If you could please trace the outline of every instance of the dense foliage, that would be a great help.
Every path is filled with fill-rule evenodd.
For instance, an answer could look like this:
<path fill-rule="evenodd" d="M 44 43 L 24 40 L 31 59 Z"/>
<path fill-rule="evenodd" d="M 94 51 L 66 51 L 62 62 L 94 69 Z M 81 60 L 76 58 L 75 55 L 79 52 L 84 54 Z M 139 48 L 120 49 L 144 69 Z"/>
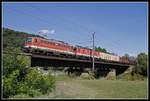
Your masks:
<path fill-rule="evenodd" d="M 3 90 L 3 96 L 4 98 L 13 97 L 19 97 L 20 95 L 20 94 L 24 96 L 31 97 L 37 96 L 48 93 L 49 92 L 54 88 L 55 81 L 53 77 L 52 77 L 50 73 L 48 75 L 44 75 L 36 68 L 32 68 L 27 66 L 28 62 L 28 61 L 27 57 L 13 54 L 3 54 L 3 84 L 2 82 Z M 17 49 L 13 49 L 13 51 L 18 51 L 18 47 Z"/>
<path fill-rule="evenodd" d="M 39 35 L 31 34 L 23 32 L 15 31 L 7 28 L 3 28 L 3 50 L 7 50 L 7 48 L 14 47 L 22 47 L 24 42 L 26 38 L 27 37 L 32 36 L 36 36 L 41 37 Z"/>
<path fill-rule="evenodd" d="M 136 61 L 137 59 L 136 69 L 135 67 L 135 72 L 142 75 L 147 76 L 148 68 L 148 55 L 144 53 L 139 53 L 141 54 L 138 54 Z"/>
<path fill-rule="evenodd" d="M 136 62 L 133 66 L 132 72 L 124 73 L 118 76 L 117 78 L 119 79 L 134 80 L 144 80 L 145 77 L 147 77 L 148 69 L 148 55 L 145 53 L 139 53 L 137 57 L 130 56 L 129 54 L 126 54 L 122 57 L 125 57 L 129 59 L 130 60 L 135 60 Z"/>
<path fill-rule="evenodd" d="M 106 49 L 104 48 L 99 47 L 95 47 L 95 50 L 98 51 L 106 53 L 108 53 Z"/>
<path fill-rule="evenodd" d="M 138 75 L 147 76 L 148 68 L 148 55 L 145 53 L 139 53 L 137 56 L 137 57 L 130 56 L 129 54 L 126 54 L 122 57 L 125 57 L 129 59 L 130 61 L 135 60 L 136 62 L 135 66 L 134 67 L 136 68 L 132 69 L 135 71 L 132 71 Z"/>
<path fill-rule="evenodd" d="M 21 48 L 25 39 L 29 34 L 21 32 L 19 32 L 4 28 L 3 31 L 3 51 L 6 51 L 10 53 L 8 54 L 3 54 L 3 66 L 2 71 L 3 69 L 2 79 L 3 97 L 6 98 L 27 98 L 37 96 L 48 93 L 49 92 L 55 87 L 55 81 L 53 77 L 50 73 L 48 75 L 44 75 L 36 68 L 29 67 L 29 62 L 27 57 L 25 56 L 13 54 L 11 53 L 22 53 Z"/>

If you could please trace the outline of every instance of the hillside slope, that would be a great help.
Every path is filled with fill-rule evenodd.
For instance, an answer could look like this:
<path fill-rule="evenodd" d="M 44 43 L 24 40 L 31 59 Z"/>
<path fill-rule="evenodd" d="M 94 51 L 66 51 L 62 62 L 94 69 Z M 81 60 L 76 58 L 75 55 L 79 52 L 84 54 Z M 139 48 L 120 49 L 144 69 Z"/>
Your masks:
<path fill-rule="evenodd" d="M 3 36 L 3 51 L 7 51 L 7 49 L 11 47 L 15 48 L 20 47 L 21 48 L 22 47 L 24 42 L 27 37 L 33 36 L 37 36 L 41 37 L 42 36 L 30 34 L 25 32 L 21 32 L 6 28 L 3 28 L 3 32 L 2 30 L 3 34 L 2 32 Z"/>

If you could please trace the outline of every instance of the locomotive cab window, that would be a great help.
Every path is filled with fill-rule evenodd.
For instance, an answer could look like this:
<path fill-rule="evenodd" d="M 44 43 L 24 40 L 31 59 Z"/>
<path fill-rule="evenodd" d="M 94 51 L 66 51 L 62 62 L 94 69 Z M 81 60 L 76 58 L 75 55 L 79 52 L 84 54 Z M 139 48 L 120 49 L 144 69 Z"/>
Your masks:
<path fill-rule="evenodd" d="M 26 42 L 32 42 L 32 38 L 27 38 Z"/>

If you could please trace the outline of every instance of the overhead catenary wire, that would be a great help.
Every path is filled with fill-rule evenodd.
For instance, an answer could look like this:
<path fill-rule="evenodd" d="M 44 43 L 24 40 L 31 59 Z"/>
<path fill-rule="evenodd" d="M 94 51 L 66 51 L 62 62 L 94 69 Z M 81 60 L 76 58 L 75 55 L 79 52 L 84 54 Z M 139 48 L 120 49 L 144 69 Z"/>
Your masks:
<path fill-rule="evenodd" d="M 60 19 L 65 21 L 63 22 L 68 22 L 70 24 L 79 26 L 77 27 L 80 28 L 80 29 L 85 31 L 91 35 L 91 32 L 94 32 L 93 29 L 87 28 L 87 27 L 80 24 L 76 22 L 69 20 L 69 18 L 63 18 L 65 17 L 58 15 L 60 16 L 54 15 L 58 17 L 56 18 L 60 18 Z M 32 10 L 33 9 L 40 11 L 44 11 L 43 10 L 36 6 L 32 4 L 29 4 L 32 5 Z M 92 39 L 89 40 L 92 42 Z M 47 13 L 49 13 L 48 11 Z M 91 36 L 90 37 L 91 39 Z M 81 45 L 81 42 L 80 43 Z M 31 6 L 30 6 L 30 7 L 31 7 Z"/>
<path fill-rule="evenodd" d="M 89 45 L 89 44 L 92 44 L 91 42 L 92 42 L 92 38 L 90 37 L 90 40 L 89 41 L 80 42 L 76 44 L 85 45 L 85 46 L 88 46 L 89 48 L 92 48 L 92 45 Z M 11 9 L 12 11 L 16 11 L 16 13 L 19 13 L 20 14 L 19 12 L 16 11 L 15 9 Z M 45 21 L 45 22 L 41 21 L 42 19 L 37 21 L 40 21 L 44 23 L 46 22 L 47 24 L 50 24 Z M 36 19 L 40 19 L 41 18 L 35 17 Z M 27 14 L 28 15 L 32 16 L 33 15 Z M 23 12 L 25 15 L 26 13 Z M 97 40 L 95 40 L 97 42 Z M 22 13 L 22 12 L 21 12 Z M 34 17 L 34 16 L 33 16 Z M 86 44 L 86 45 L 85 44 Z"/>
<path fill-rule="evenodd" d="M 31 17 L 45 24 L 50 25 L 48 22 L 48 21 L 36 16 L 33 16 L 32 14 L 24 12 L 25 11 L 21 11 L 21 13 L 17 10 L 13 8 L 11 9 L 9 9 L 9 10 L 14 12 L 18 14 L 23 14 L 28 17 Z M 80 44 L 83 44 L 83 42 L 80 42 Z M 10 27 L 10 26 L 9 25 L 9 27 Z M 86 42 L 87 42 L 87 41 L 86 40 Z"/>
<path fill-rule="evenodd" d="M 58 17 L 56 18 L 60 18 L 60 19 L 65 21 L 66 22 L 71 23 L 73 25 L 78 25 L 79 27 L 77 28 L 81 28 L 79 29 L 83 30 L 87 32 L 88 31 L 89 32 L 93 32 L 94 30 L 85 26 L 84 24 L 84 26 L 78 23 L 68 19 L 71 19 L 69 18 L 65 18 L 61 15 L 62 16 L 58 15 L 60 16 L 56 15 L 54 15 Z M 32 5 L 33 8 L 31 8 L 39 11 L 41 11 L 43 10 L 38 7 L 32 4 L 29 4 Z M 31 7 L 32 6 L 30 6 L 30 7 Z M 49 12 L 48 11 L 48 13 L 49 13 Z"/>
<path fill-rule="evenodd" d="M 15 9 L 8 9 L 10 10 L 20 14 L 24 14 L 25 15 L 29 17 L 29 16 L 35 18 L 33 19 L 38 19 L 36 20 L 40 21 L 45 24 L 50 25 L 50 23 L 48 23 L 48 20 L 40 18 L 39 16 L 33 16 L 32 14 L 24 12 L 25 11 L 21 11 L 21 13 L 17 10 Z M 84 26 L 80 27 L 79 28 L 85 31 L 87 31 L 87 27 L 86 29 L 84 28 L 82 27 Z M 67 21 L 69 21 L 63 18 L 61 19 L 64 19 L 65 23 Z M 72 25 L 76 25 L 75 24 L 71 22 Z M 38 7 L 38 12 L 40 10 Z M 58 16 L 56 16 L 60 18 L 62 17 Z M 80 25 L 78 24 L 77 24 L 78 26 Z M 68 28 L 69 30 L 71 29 L 69 28 Z M 80 43 L 82 43 L 81 41 Z M 35 8 L 35 7 L 34 6 L 34 8 Z M 70 21 L 69 22 L 70 24 Z M 55 25 L 56 25 L 56 24 L 55 23 Z M 74 26 L 74 28 L 75 28 L 75 27 Z"/>
<path fill-rule="evenodd" d="M 12 8 L 8 10 L 10 10 L 16 12 L 20 14 L 23 14 L 29 17 L 29 16 L 34 18 L 35 19 L 39 19 L 37 20 L 45 24 L 50 25 L 51 25 L 48 20 L 44 19 L 40 18 L 42 17 L 37 16 L 33 16 L 32 14 L 24 12 L 25 11 L 21 11 L 21 13 L 16 10 L 17 9 Z M 60 17 L 62 16 L 56 16 L 58 17 L 62 19 L 63 19 L 64 22 L 68 22 L 73 25 L 76 25 L 81 26 L 79 28 L 87 32 L 90 31 L 92 31 L 90 29 L 86 27 L 79 24 L 79 23 L 68 20 L 68 18 Z M 38 7 L 34 5 L 34 9 L 35 9 L 39 11 L 40 9 Z M 115 43 L 114 47 L 118 46 L 116 44 Z M 82 43 L 84 42 L 80 42 L 80 44 Z M 57 25 L 56 22 L 55 25 Z M 31 4 L 30 3 L 30 5 L 31 5 Z M 32 4 L 32 6 L 33 6 L 33 5 Z M 67 27 L 68 27 L 68 26 L 67 25 Z M 74 28 L 75 28 L 75 27 L 74 26 Z M 70 30 L 70 29 L 69 28 L 69 30 Z M 87 31 L 87 30 L 88 30 L 89 31 Z"/>
<path fill-rule="evenodd" d="M 45 24 L 50 25 L 50 23 L 48 21 L 37 16 L 34 16 L 29 13 L 22 11 L 21 12 L 21 13 L 16 9 L 12 8 L 8 10 L 15 12 L 19 14 L 23 14 L 26 16 L 31 17 L 38 20 L 39 21 Z"/>
<path fill-rule="evenodd" d="M 19 14 L 24 14 L 26 16 L 31 17 L 35 19 L 36 19 L 36 20 L 48 25 L 48 26 L 51 25 L 48 20 L 40 18 L 39 16 L 33 16 L 32 14 L 22 11 L 20 12 L 16 9 L 12 8 L 8 10 L 15 12 Z M 69 30 L 71 30 L 69 27 L 71 26 L 67 26 Z M 56 23 L 52 25 L 58 25 Z M 84 29 L 82 29 L 85 31 L 88 31 Z M 66 21 L 65 20 L 65 22 L 66 22 Z M 75 27 L 74 26 L 74 28 L 75 28 Z M 80 29 L 81 29 L 81 28 L 80 27 Z M 79 36 L 78 35 L 78 37 L 79 37 Z"/>

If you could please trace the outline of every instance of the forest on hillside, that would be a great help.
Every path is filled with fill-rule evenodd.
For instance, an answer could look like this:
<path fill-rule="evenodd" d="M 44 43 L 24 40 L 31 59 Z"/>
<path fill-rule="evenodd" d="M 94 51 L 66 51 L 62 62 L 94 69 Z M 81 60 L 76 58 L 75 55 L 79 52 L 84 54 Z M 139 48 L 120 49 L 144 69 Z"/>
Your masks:
<path fill-rule="evenodd" d="M 23 47 L 23 43 L 24 43 L 27 37 L 36 36 L 41 37 L 41 36 L 33 34 L 30 34 L 25 32 L 21 32 L 6 28 L 3 28 L 3 51 L 9 50 L 6 48 L 15 47 L 17 48 L 18 47 L 22 48 Z"/>

